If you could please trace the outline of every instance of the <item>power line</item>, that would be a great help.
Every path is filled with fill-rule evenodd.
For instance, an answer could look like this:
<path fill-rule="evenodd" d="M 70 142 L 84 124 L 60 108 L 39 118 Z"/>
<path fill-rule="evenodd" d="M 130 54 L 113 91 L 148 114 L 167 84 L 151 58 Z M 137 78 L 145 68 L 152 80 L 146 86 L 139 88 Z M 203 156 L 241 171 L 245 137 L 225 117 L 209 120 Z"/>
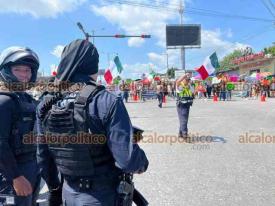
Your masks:
<path fill-rule="evenodd" d="M 265 0 L 261 0 L 262 3 L 262 2 L 266 9 L 269 11 L 270 14 L 275 18 L 275 16 L 271 9 L 269 8 L 268 4 L 265 2 Z M 273 3 L 271 2 L 271 3 Z M 273 5 L 273 4 L 272 5 Z"/>
<path fill-rule="evenodd" d="M 119 4 L 123 5 L 122 4 L 131 6 L 135 6 L 148 8 L 160 10 L 166 10 L 170 12 L 174 12 L 173 13 L 178 11 L 178 9 L 177 8 L 167 7 L 166 7 L 150 4 L 141 3 L 128 1 L 123 1 L 119 0 L 121 1 L 111 0 L 106 0 L 104 1 L 110 2 L 115 4 Z"/>
<path fill-rule="evenodd" d="M 275 11 L 275 6 L 271 0 L 269 0 L 270 5 L 272 6 Z"/>
<path fill-rule="evenodd" d="M 247 20 L 254 21 L 271 22 L 275 22 L 275 20 L 269 19 L 260 18 L 247 16 L 237 15 L 233 15 L 217 11 L 204 9 L 191 7 L 185 7 L 184 10 L 185 13 L 189 13 L 190 14 L 206 16 L 215 17 L 231 18 Z M 178 12 L 179 10 L 179 8 L 175 6 L 176 7 L 171 7 L 171 4 L 163 3 L 152 4 L 135 2 L 134 1 L 118 0 L 120 1 L 110 0 L 105 0 L 105 1 L 117 4 L 123 4 L 131 6 L 136 6 L 154 9 L 161 10 L 165 10 L 171 12 Z"/>
<path fill-rule="evenodd" d="M 268 31 L 273 30 L 273 28 L 269 26 L 268 27 L 264 27 L 261 32 L 257 32 L 258 30 L 258 28 L 256 32 L 251 32 L 254 34 L 250 34 L 243 36 L 240 40 L 239 38 L 239 42 L 246 42 L 246 41 L 257 37 L 264 34 L 265 33 L 270 32 Z M 218 54 L 221 50 L 225 49 L 225 47 L 221 45 L 222 46 L 218 46 L 212 49 L 215 50 Z M 232 46 L 226 47 L 229 51 L 229 49 L 233 49 L 235 46 L 235 44 L 230 45 Z M 191 62 L 197 59 L 197 56 L 196 56 L 193 58 L 189 59 L 189 62 Z"/>

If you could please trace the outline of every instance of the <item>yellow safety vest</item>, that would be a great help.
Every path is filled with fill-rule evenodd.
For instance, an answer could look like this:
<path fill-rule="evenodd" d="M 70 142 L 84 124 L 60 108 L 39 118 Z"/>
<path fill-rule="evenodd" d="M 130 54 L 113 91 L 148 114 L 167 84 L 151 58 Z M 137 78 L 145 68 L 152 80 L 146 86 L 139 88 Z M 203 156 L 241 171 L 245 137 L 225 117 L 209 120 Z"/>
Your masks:
<path fill-rule="evenodd" d="M 186 86 L 182 83 L 181 82 L 182 91 L 179 92 L 179 97 L 190 97 L 194 96 L 192 95 L 192 91 L 191 91 L 189 86 Z"/>

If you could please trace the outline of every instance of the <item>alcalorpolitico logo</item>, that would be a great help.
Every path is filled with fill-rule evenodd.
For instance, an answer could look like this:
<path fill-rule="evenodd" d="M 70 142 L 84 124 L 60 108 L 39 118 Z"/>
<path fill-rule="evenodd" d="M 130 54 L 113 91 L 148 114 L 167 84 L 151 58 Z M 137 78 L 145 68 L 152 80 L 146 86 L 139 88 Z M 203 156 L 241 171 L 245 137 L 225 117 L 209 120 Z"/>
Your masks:
<path fill-rule="evenodd" d="M 248 143 L 255 144 L 274 144 L 275 142 L 275 135 L 265 134 L 264 132 L 258 133 L 251 132 L 247 132 L 242 135 L 239 136 L 239 143 L 250 144 Z"/>
<path fill-rule="evenodd" d="M 103 134 L 94 134 L 82 132 L 78 132 L 77 134 L 64 134 L 46 133 L 42 135 L 37 135 L 33 133 L 28 134 L 23 136 L 23 143 L 26 144 L 59 144 L 63 145 L 70 144 L 102 144 L 106 143 L 106 136 Z"/>

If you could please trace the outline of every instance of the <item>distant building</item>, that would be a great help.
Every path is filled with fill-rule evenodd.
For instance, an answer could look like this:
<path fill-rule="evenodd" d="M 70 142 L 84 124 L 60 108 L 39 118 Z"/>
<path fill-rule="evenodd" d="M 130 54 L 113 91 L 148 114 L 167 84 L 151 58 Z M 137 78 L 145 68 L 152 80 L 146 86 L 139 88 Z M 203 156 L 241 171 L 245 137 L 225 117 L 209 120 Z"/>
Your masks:
<path fill-rule="evenodd" d="M 266 72 L 270 72 L 271 74 L 275 74 L 275 56 L 272 57 L 271 55 L 266 55 L 262 52 L 258 52 L 260 53 L 251 54 L 243 57 L 235 58 L 232 62 L 234 66 L 231 67 L 225 71 L 221 70 L 220 73 L 226 73 L 230 75 L 232 74 L 241 75 L 251 75 L 252 73 L 259 72 L 261 73 Z"/>

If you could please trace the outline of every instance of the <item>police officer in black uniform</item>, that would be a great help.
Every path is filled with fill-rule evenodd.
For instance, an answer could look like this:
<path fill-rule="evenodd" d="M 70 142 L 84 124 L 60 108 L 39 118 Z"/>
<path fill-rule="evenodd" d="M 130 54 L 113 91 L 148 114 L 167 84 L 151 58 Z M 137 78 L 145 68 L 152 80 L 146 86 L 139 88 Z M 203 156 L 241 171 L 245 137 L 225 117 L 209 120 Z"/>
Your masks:
<path fill-rule="evenodd" d="M 118 196 L 117 190 L 120 179 L 124 173 L 141 173 L 145 172 L 148 166 L 148 161 L 144 152 L 137 144 L 133 144 L 133 129 L 129 116 L 121 98 L 105 90 L 105 88 L 96 84 L 98 68 L 99 56 L 96 48 L 88 40 L 75 40 L 64 48 L 58 69 L 55 83 L 60 88 L 60 93 L 52 96 L 45 96 L 45 100 L 41 102 L 38 108 L 37 118 L 39 141 L 43 140 L 47 140 L 47 144 L 39 144 L 38 153 L 42 174 L 49 187 L 51 200 L 60 204 L 58 197 L 61 192 L 59 180 L 57 175 L 59 171 L 65 179 L 62 192 L 63 204 L 70 206 L 79 205 L 77 206 L 92 205 L 103 206 L 122 205 L 116 201 Z M 91 141 L 84 142 L 79 137 L 82 135 L 89 137 Z M 69 85 L 68 91 L 63 90 Z"/>
<path fill-rule="evenodd" d="M 0 176 L 0 195 L 15 195 L 15 205 L 20 206 L 27 206 L 36 205 L 36 202 L 40 180 L 38 173 L 38 168 L 36 158 L 36 144 L 32 144 L 32 142 L 28 142 L 28 137 L 33 131 L 35 119 L 35 111 L 36 107 L 35 102 L 30 95 L 29 95 L 24 91 L 29 88 L 30 84 L 36 82 L 37 71 L 39 67 L 39 61 L 38 57 L 31 49 L 22 47 L 10 47 L 2 52 L 0 58 L 0 80 L 1 84 L 0 95 Z M 0 198 L 0 205 L 6 201 Z"/>

